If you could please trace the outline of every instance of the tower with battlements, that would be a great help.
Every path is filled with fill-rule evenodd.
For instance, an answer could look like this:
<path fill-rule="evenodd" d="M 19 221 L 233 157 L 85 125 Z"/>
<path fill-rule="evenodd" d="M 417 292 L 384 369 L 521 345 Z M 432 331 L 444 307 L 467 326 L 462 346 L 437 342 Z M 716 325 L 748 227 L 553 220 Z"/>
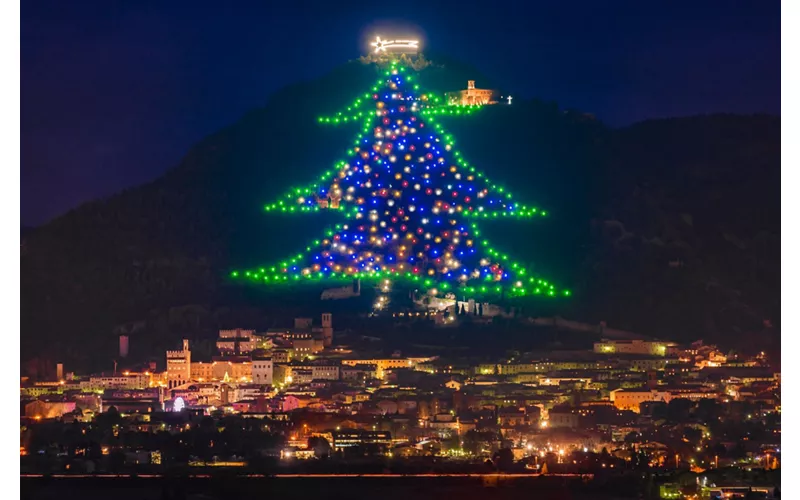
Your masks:
<path fill-rule="evenodd" d="M 322 313 L 322 338 L 324 347 L 330 347 L 332 344 L 333 336 L 332 317 L 332 313 Z"/>
<path fill-rule="evenodd" d="M 173 388 L 184 384 L 191 381 L 191 352 L 189 348 L 189 340 L 183 339 L 183 350 L 166 350 L 166 356 L 167 376 L 168 388 Z"/>

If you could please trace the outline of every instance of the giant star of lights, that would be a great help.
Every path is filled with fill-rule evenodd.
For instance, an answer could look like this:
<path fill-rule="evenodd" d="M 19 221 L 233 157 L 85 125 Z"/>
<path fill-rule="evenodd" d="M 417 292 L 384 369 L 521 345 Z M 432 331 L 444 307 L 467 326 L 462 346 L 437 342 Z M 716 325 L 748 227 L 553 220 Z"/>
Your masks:
<path fill-rule="evenodd" d="M 360 121 L 361 131 L 346 157 L 320 176 L 318 181 L 304 187 L 293 189 L 276 202 L 264 207 L 268 212 L 308 213 L 326 209 L 339 211 L 345 219 L 299 253 L 275 265 L 231 274 L 264 283 L 288 283 L 318 279 L 348 281 L 356 278 L 387 283 L 386 279 L 410 281 L 417 288 L 433 292 L 455 292 L 462 296 L 504 293 L 511 295 L 571 295 L 568 290 L 560 290 L 540 276 L 536 276 L 495 248 L 483 237 L 479 224 L 501 217 L 538 217 L 547 215 L 546 211 L 519 204 L 505 188 L 490 181 L 484 174 L 468 163 L 454 146 L 454 140 L 435 119 L 439 114 L 467 115 L 480 108 L 438 105 L 442 100 L 434 95 L 420 93 L 411 70 L 397 62 L 393 62 L 370 91 L 358 97 L 350 107 L 332 117 L 319 118 L 320 123 L 344 124 Z"/>
<path fill-rule="evenodd" d="M 383 52 L 387 52 L 387 49 L 393 48 L 412 49 L 419 49 L 419 40 L 381 40 L 380 36 L 376 37 L 376 41 L 371 43 L 371 47 L 375 47 L 375 53 Z"/>

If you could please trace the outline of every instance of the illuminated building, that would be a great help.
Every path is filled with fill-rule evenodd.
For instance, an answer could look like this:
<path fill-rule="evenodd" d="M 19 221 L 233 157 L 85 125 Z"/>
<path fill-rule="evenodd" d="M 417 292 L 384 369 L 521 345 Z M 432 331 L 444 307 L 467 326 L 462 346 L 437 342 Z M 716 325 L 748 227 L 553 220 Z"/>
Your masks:
<path fill-rule="evenodd" d="M 274 370 L 274 379 L 276 383 L 289 384 L 305 384 L 315 380 L 340 380 L 341 366 L 320 362 L 313 363 L 296 363 L 275 365 Z"/>
<path fill-rule="evenodd" d="M 292 357 L 303 358 L 318 353 L 333 343 L 332 313 L 322 313 L 321 318 L 321 327 L 314 327 L 312 318 L 294 318 L 294 328 L 275 328 L 267 330 L 266 337 L 280 344 L 282 340 L 289 343 L 293 349 Z M 290 359 L 283 359 L 273 351 L 273 361 L 278 362 L 288 362 Z"/>
<path fill-rule="evenodd" d="M 228 380 L 238 382 L 250 382 L 252 377 L 252 365 L 250 358 L 238 357 L 236 358 L 222 358 L 216 359 L 211 363 L 212 367 L 212 379 L 217 380 Z"/>
<path fill-rule="evenodd" d="M 219 334 L 219 338 L 216 343 L 219 352 L 223 355 L 240 355 L 247 354 L 254 350 L 256 345 L 255 330 L 232 329 L 234 330 L 220 330 Z"/>
<path fill-rule="evenodd" d="M 263 358 L 259 359 L 253 359 L 252 364 L 252 380 L 254 384 L 268 385 L 272 385 L 273 381 L 273 360 L 270 358 Z"/>
<path fill-rule="evenodd" d="M 84 391 L 92 391 L 108 389 L 147 389 L 150 385 L 151 376 L 150 373 L 134 373 L 124 372 L 126 373 L 115 375 L 98 375 L 89 377 L 89 379 L 80 382 L 80 388 Z"/>
<path fill-rule="evenodd" d="M 213 367 L 212 363 L 208 362 L 191 362 L 191 379 L 195 381 L 208 381 L 213 380 Z"/>
<path fill-rule="evenodd" d="M 229 402 L 246 401 L 253 401 L 258 398 L 264 396 L 264 393 L 261 385 L 251 384 L 239 384 L 229 395 Z"/>
<path fill-rule="evenodd" d="M 614 404 L 615 407 L 621 410 L 630 410 L 638 413 L 640 410 L 640 403 L 646 402 L 657 401 L 668 403 L 672 398 L 671 394 L 665 391 L 642 389 L 619 389 L 610 392 L 610 399 Z"/>
<path fill-rule="evenodd" d="M 654 359 L 640 358 L 624 360 L 623 364 L 627 366 L 632 371 L 646 372 L 651 371 L 661 371 L 665 369 L 670 361 L 674 361 L 673 359 L 659 358 Z"/>
<path fill-rule="evenodd" d="M 376 378 L 383 378 L 386 370 L 394 369 L 407 368 L 413 369 L 420 363 L 430 361 L 434 358 L 386 358 L 382 359 L 354 359 L 342 360 L 342 364 L 353 367 L 360 365 L 374 365 L 376 368 Z"/>
<path fill-rule="evenodd" d="M 101 411 L 106 412 L 113 406 L 121 413 L 150 413 L 156 411 L 163 410 L 163 406 L 158 388 L 144 390 L 108 390 L 104 392 L 101 398 Z"/>
<path fill-rule="evenodd" d="M 324 364 L 315 364 L 310 365 L 312 372 L 312 380 L 340 380 L 340 366 L 336 365 Z"/>
<path fill-rule="evenodd" d="M 378 378 L 377 373 L 377 367 L 374 365 L 343 365 L 341 368 L 341 376 L 342 380 L 357 381 L 361 381 Z"/>
<path fill-rule="evenodd" d="M 75 410 L 76 406 L 76 402 L 58 401 L 49 401 L 35 400 L 25 405 L 24 410 L 26 417 L 35 418 L 42 418 L 47 419 L 54 418 L 58 418 L 65 414 L 69 413 Z"/>
<path fill-rule="evenodd" d="M 331 313 L 322 313 L 322 338 L 324 347 L 331 347 L 333 339 L 332 314 Z"/>
<path fill-rule="evenodd" d="M 387 448 L 392 445 L 391 433 L 387 431 L 374 431 L 352 430 L 331 431 L 332 441 L 332 446 L 335 452 L 346 448 L 364 445 L 377 445 L 382 448 Z"/>
<path fill-rule="evenodd" d="M 576 428 L 580 427 L 580 414 L 575 412 L 569 408 L 553 408 L 548 413 L 548 427 L 553 428 Z"/>
<path fill-rule="evenodd" d="M 682 386 L 676 387 L 663 387 L 659 389 L 649 389 L 645 388 L 631 389 L 618 389 L 610 392 L 610 399 L 613 403 L 615 407 L 621 410 L 630 410 L 639 413 L 641 403 L 654 401 L 668 403 L 673 399 L 678 398 L 688 399 L 693 401 L 697 401 L 701 399 L 714 399 L 719 395 L 716 391 L 702 387 Z"/>
<path fill-rule="evenodd" d="M 272 359 L 275 364 L 282 363 L 288 363 L 291 359 L 291 351 L 288 349 L 280 348 L 276 348 L 272 350 Z"/>
<path fill-rule="evenodd" d="M 674 346 L 675 343 L 667 342 L 636 340 L 612 340 L 604 339 L 599 342 L 594 342 L 594 352 L 605 354 L 642 354 L 660 356 L 666 356 L 668 347 Z"/>
<path fill-rule="evenodd" d="M 189 349 L 189 340 L 183 339 L 183 349 L 179 351 L 175 350 L 170 350 L 166 351 L 167 381 L 168 387 L 171 388 L 182 385 L 191 380 L 191 352 Z"/>
<path fill-rule="evenodd" d="M 303 359 L 319 352 L 324 349 L 323 340 L 313 337 L 309 334 L 297 334 L 297 338 L 292 339 L 293 358 Z"/>
<path fill-rule="evenodd" d="M 359 279 L 355 279 L 351 285 L 342 287 L 328 288 L 323 291 L 320 297 L 321 300 L 337 300 L 360 296 L 361 292 Z"/>
<path fill-rule="evenodd" d="M 450 92 L 445 93 L 448 105 L 482 105 L 495 104 L 498 102 L 494 99 L 496 91 L 489 89 L 481 89 L 475 88 L 475 81 L 470 79 L 467 83 L 467 88 L 463 90 Z"/>
<path fill-rule="evenodd" d="M 299 367 L 290 367 L 291 371 L 291 375 L 285 379 L 288 381 L 291 376 L 291 383 L 297 385 L 308 384 L 313 381 L 313 373 L 311 369 L 307 367 L 297 366 Z"/>

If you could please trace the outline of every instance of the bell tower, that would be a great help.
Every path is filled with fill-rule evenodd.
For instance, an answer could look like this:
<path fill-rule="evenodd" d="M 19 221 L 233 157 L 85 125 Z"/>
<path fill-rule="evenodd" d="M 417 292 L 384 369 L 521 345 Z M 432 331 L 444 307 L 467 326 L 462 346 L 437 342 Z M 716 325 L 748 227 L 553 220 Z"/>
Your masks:
<path fill-rule="evenodd" d="M 332 344 L 333 335 L 332 320 L 332 313 L 322 313 L 322 329 L 323 347 L 330 347 Z"/>

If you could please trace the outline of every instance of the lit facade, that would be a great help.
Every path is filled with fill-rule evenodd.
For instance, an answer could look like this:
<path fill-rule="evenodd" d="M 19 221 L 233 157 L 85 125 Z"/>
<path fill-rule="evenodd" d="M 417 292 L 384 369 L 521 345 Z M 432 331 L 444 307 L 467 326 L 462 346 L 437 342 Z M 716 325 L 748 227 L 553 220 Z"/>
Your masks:
<path fill-rule="evenodd" d="M 495 104 L 498 102 L 494 98 L 496 91 L 489 89 L 481 89 L 475 88 L 475 80 L 469 80 L 467 84 L 467 89 L 446 93 L 446 98 L 449 105 L 480 105 Z"/>
<path fill-rule="evenodd" d="M 36 400 L 26 404 L 24 409 L 26 417 L 47 419 L 52 418 L 58 418 L 65 414 L 69 413 L 75 410 L 76 406 L 75 402 L 58 401 L 52 402 Z"/>
<path fill-rule="evenodd" d="M 109 389 L 145 389 L 149 387 L 151 378 L 150 373 L 129 373 L 125 374 L 109 376 L 100 375 L 91 377 L 87 380 L 80 383 L 81 390 L 86 391 L 91 391 Z"/>
<path fill-rule="evenodd" d="M 199 382 L 209 381 L 213 379 L 213 367 L 212 363 L 208 362 L 191 362 L 191 379 L 195 381 L 201 381 Z"/>
<path fill-rule="evenodd" d="M 166 353 L 167 377 L 167 384 L 170 389 L 186 383 L 192 380 L 191 375 L 191 352 L 189 349 L 189 340 L 183 339 L 183 349 L 179 351 L 174 351 L 168 350 Z"/>
<path fill-rule="evenodd" d="M 386 358 L 382 359 L 356 359 L 342 360 L 342 364 L 353 367 L 359 365 L 374 365 L 376 368 L 376 376 L 379 378 L 383 378 L 385 374 L 385 370 L 404 368 L 413 369 L 419 364 L 432 360 L 434 358 Z"/>
<path fill-rule="evenodd" d="M 231 381 L 242 382 L 250 382 L 252 379 L 252 363 L 249 361 L 240 361 L 214 361 L 211 363 L 212 367 L 212 378 L 216 380 L 225 380 L 226 378 Z"/>
<path fill-rule="evenodd" d="M 643 402 L 662 402 L 669 403 L 673 396 L 667 391 L 651 390 L 621 389 L 610 392 L 610 399 L 613 403 L 615 407 L 621 410 L 630 410 L 638 413 L 641 410 L 639 405 Z"/>
<path fill-rule="evenodd" d="M 221 354 L 226 355 L 237 354 L 235 355 L 247 354 L 255 349 L 257 341 L 254 330 L 233 329 L 231 330 L 220 330 L 218 339 L 216 343 L 217 347 Z"/>
<path fill-rule="evenodd" d="M 674 344 L 667 342 L 636 340 L 613 340 L 603 339 L 602 341 L 594 343 L 594 352 L 604 354 L 640 354 L 658 356 L 666 356 L 667 352 L 667 348 Z"/>
<path fill-rule="evenodd" d="M 308 335 L 306 338 L 299 338 L 292 340 L 293 357 L 300 359 L 313 355 L 323 350 L 324 348 L 323 340 Z"/>
<path fill-rule="evenodd" d="M 331 313 L 322 313 L 322 338 L 324 347 L 331 347 L 333 339 L 332 314 Z"/>
<path fill-rule="evenodd" d="M 254 384 L 268 385 L 272 385 L 273 381 L 273 363 L 272 359 L 254 359 L 252 363 L 252 380 Z"/>
<path fill-rule="evenodd" d="M 392 445 L 391 434 L 392 433 L 385 431 L 340 430 L 331 432 L 333 449 L 337 451 L 345 448 L 369 444 L 374 444 L 383 447 L 388 447 Z"/>

